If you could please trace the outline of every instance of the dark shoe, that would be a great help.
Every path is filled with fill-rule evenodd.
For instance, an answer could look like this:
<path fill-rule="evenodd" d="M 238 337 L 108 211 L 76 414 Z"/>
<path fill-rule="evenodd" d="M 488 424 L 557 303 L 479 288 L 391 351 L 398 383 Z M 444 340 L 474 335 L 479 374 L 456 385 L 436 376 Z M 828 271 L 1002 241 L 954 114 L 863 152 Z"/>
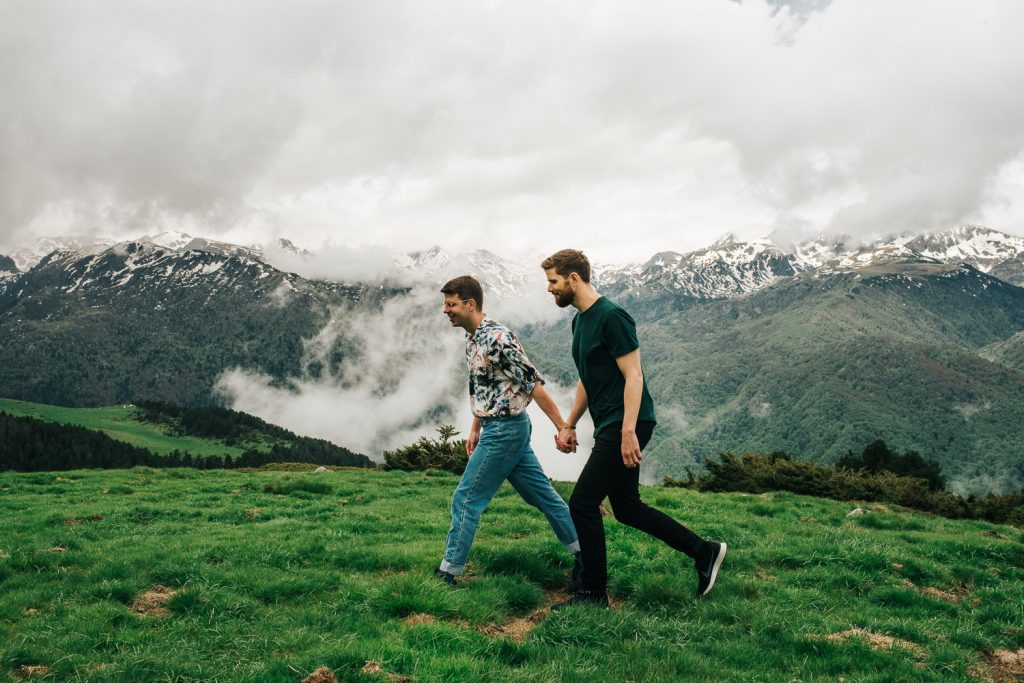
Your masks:
<path fill-rule="evenodd" d="M 580 590 L 582 583 L 581 584 L 583 565 L 582 558 L 580 553 L 576 553 L 574 556 L 574 565 L 572 571 L 570 580 L 565 589 L 568 593 L 575 593 Z"/>
<path fill-rule="evenodd" d="M 727 544 L 723 542 L 706 541 L 707 549 L 701 558 L 695 563 L 698 576 L 697 595 L 699 597 L 706 595 L 714 585 L 717 575 L 727 550 Z"/>
<path fill-rule="evenodd" d="M 576 605 L 592 605 L 607 608 L 609 607 L 608 597 L 606 591 L 594 591 L 579 589 L 573 595 L 570 599 L 563 603 L 557 604 L 551 607 L 552 611 L 557 611 L 561 609 Z"/>
<path fill-rule="evenodd" d="M 456 577 L 450 573 L 442 571 L 439 568 L 434 570 L 434 577 L 438 578 L 444 581 L 446 584 L 454 586 L 456 583 Z"/>

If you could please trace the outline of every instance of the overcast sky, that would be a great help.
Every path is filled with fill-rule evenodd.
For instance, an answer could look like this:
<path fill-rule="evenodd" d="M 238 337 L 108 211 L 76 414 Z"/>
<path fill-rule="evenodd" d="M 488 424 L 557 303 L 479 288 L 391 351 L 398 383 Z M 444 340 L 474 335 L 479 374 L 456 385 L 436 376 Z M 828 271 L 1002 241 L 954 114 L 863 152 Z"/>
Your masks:
<path fill-rule="evenodd" d="M 246 244 L 286 237 L 307 248 L 378 245 L 402 251 L 436 245 L 455 251 L 484 247 L 509 256 L 578 246 L 604 262 L 642 259 L 659 250 L 696 249 L 728 231 L 742 237 L 836 231 L 859 235 L 944 228 L 966 221 L 1024 235 L 1024 3 L 1019 0 L 804 0 L 788 3 L 720 0 L 373 1 L 0 0 L 0 250 L 45 235 L 80 233 L 126 237 L 172 229 Z"/>

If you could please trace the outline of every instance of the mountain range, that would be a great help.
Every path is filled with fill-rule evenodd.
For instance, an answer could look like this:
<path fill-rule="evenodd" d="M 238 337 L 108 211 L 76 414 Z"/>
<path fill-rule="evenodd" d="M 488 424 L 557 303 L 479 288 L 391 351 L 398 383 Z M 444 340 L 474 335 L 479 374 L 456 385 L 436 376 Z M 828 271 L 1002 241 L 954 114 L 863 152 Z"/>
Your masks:
<path fill-rule="evenodd" d="M 245 248 L 226 248 L 204 241 L 203 248 L 162 246 L 149 240 L 109 245 L 94 245 L 81 251 L 58 248 L 23 272 L 9 273 L 0 282 L 0 391 L 6 397 L 75 406 L 105 405 L 148 399 L 190 404 L 209 403 L 215 379 L 228 367 L 250 367 L 281 377 L 319 371 L 305 363 L 304 342 L 316 334 L 337 306 L 362 306 L 390 293 L 380 288 L 310 280 L 274 269 Z M 345 341 L 339 338 L 334 356 L 341 358 Z"/>
<path fill-rule="evenodd" d="M 660 252 L 642 264 L 595 265 L 594 283 L 635 315 L 642 340 L 645 370 L 658 407 L 660 424 L 645 469 L 646 480 L 679 475 L 719 451 L 780 450 L 827 463 L 880 437 L 897 449 L 918 451 L 941 462 L 952 480 L 963 490 L 1003 490 L 1024 485 L 1024 370 L 1024 238 L 966 224 L 938 234 L 894 236 L 867 244 L 826 237 L 786 246 L 767 238 L 746 242 L 727 236 L 709 247 L 688 253 Z M 507 302 L 544 292 L 538 265 L 516 263 L 484 250 L 456 255 L 437 248 L 393 257 L 393 275 L 380 282 L 337 282 L 306 277 L 274 267 L 274 254 L 289 253 L 294 264 L 317 256 L 283 241 L 269 248 L 234 245 L 176 233 L 165 233 L 125 243 L 54 240 L 0 258 L 0 396 L 69 405 L 100 405 L 148 398 L 193 405 L 209 402 L 217 378 L 227 368 L 240 367 L 263 373 L 281 382 L 336 373 L 342 361 L 356 361 L 366 349 L 343 333 L 332 338 L 329 353 L 311 354 L 311 342 L 328 322 L 352 313 L 373 313 L 417 283 L 437 284 L 464 271 L 480 275 L 487 290 Z M 568 319 L 523 326 L 521 334 L 533 359 L 551 375 L 569 386 L 576 380 L 568 349 Z"/>

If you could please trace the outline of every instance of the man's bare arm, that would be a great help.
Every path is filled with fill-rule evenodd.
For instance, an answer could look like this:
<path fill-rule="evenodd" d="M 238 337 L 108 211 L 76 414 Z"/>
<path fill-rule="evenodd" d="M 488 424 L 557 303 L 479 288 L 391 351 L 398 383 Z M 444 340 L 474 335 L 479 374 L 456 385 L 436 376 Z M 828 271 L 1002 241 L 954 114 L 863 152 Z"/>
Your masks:
<path fill-rule="evenodd" d="M 532 396 L 536 403 L 552 422 L 557 430 L 561 429 L 563 422 L 562 416 L 554 400 L 541 383 L 537 381 Z"/>
<path fill-rule="evenodd" d="M 473 453 L 480 439 L 481 427 L 481 422 L 478 417 L 474 416 L 466 443 L 466 448 L 467 456 L 472 456 Z"/>
<path fill-rule="evenodd" d="M 643 390 L 643 376 L 640 358 L 640 351 L 637 349 L 615 360 L 625 380 L 625 385 L 623 397 L 624 403 L 624 414 L 622 428 L 622 453 L 623 461 L 626 467 L 636 467 L 641 463 L 642 456 L 636 432 L 636 427 Z"/>
<path fill-rule="evenodd" d="M 575 427 L 578 421 L 587 408 L 588 402 L 588 398 L 581 381 L 578 381 L 573 405 L 565 422 L 560 429 L 556 437 L 556 443 L 560 450 L 564 452 L 575 452 L 578 444 L 578 441 Z"/>

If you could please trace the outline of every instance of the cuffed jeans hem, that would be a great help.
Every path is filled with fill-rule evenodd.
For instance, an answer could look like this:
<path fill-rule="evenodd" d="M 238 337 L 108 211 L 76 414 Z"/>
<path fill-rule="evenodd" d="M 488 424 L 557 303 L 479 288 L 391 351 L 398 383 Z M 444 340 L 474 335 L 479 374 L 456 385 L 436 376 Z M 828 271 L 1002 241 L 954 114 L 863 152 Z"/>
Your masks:
<path fill-rule="evenodd" d="M 581 550 L 579 541 L 578 540 L 566 545 L 566 547 L 569 552 L 574 555 L 580 553 Z"/>
<path fill-rule="evenodd" d="M 457 566 L 451 564 L 446 560 L 443 559 L 439 567 L 440 571 L 447 573 L 453 576 L 459 576 L 463 574 L 465 570 L 465 565 Z"/>

